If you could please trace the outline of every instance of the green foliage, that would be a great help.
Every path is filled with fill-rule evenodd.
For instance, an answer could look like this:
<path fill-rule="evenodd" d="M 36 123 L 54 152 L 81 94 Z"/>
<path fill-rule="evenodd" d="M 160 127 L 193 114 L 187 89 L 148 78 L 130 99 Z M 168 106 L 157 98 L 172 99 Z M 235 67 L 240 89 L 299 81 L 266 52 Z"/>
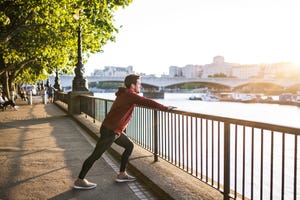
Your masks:
<path fill-rule="evenodd" d="M 30 81 L 36 80 L 54 72 L 56 68 L 65 73 L 72 73 L 77 61 L 77 30 L 80 25 L 82 32 L 82 47 L 83 55 L 87 55 L 91 53 L 100 52 L 102 47 L 109 41 L 114 41 L 118 31 L 114 24 L 114 13 L 118 8 L 128 6 L 133 0 L 29 0 L 0 0 L 0 73 L 2 86 L 6 75 L 10 73 L 15 80 Z M 79 20 L 74 19 L 73 13 L 81 14 Z"/>

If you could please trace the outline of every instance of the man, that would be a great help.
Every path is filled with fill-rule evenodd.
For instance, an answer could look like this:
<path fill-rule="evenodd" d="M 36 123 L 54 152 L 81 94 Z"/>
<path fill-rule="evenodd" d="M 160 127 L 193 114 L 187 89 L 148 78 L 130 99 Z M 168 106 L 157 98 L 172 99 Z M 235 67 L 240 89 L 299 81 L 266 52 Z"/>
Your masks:
<path fill-rule="evenodd" d="M 96 160 L 98 160 L 105 151 L 111 146 L 113 142 L 125 148 L 121 158 L 120 172 L 117 176 L 116 181 L 121 182 L 135 181 L 135 177 L 131 176 L 127 174 L 125 169 L 134 146 L 132 141 L 128 138 L 124 131 L 131 119 L 135 105 L 142 106 L 154 109 L 161 110 L 170 110 L 174 108 L 170 106 L 165 106 L 154 101 L 150 99 L 138 95 L 141 89 L 141 83 L 140 76 L 134 74 L 130 74 L 125 78 L 124 82 L 126 87 L 120 87 L 116 94 L 116 98 L 109 112 L 103 122 L 100 129 L 100 135 L 101 135 L 93 152 L 84 162 L 81 170 L 79 174 L 78 178 L 74 183 L 74 188 L 79 189 L 91 189 L 96 188 L 97 184 L 89 182 L 85 177 L 88 172 Z"/>

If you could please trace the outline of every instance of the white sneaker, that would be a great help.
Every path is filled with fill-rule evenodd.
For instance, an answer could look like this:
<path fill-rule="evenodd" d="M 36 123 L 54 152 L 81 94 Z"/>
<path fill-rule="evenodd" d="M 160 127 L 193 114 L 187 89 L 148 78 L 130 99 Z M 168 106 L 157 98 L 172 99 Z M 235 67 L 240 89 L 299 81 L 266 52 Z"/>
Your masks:
<path fill-rule="evenodd" d="M 120 182 L 118 183 L 123 182 L 131 182 L 136 180 L 136 178 L 132 176 L 127 174 L 126 172 L 125 175 L 118 175 L 116 179 L 116 182 Z"/>
<path fill-rule="evenodd" d="M 19 107 L 20 106 L 15 106 L 13 107 L 15 111 L 17 111 Z"/>
<path fill-rule="evenodd" d="M 77 189 L 81 189 L 86 190 L 96 188 L 97 184 L 95 183 L 90 182 L 86 179 L 82 179 L 82 180 L 79 179 L 75 181 L 74 184 L 74 188 Z"/>

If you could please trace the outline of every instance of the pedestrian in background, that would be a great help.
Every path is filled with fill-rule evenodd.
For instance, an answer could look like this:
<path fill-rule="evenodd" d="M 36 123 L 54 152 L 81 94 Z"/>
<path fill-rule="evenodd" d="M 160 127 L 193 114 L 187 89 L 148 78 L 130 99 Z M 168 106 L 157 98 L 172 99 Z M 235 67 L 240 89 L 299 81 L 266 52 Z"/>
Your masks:
<path fill-rule="evenodd" d="M 47 89 L 48 99 L 48 103 L 52 103 L 53 101 L 54 89 L 50 83 L 49 86 Z"/>
<path fill-rule="evenodd" d="M 18 106 L 16 106 L 14 102 L 11 100 L 6 100 L 5 97 L 2 96 L 2 92 L 0 92 L 0 106 L 3 111 L 6 110 L 7 106 L 11 106 L 14 110 L 18 110 Z"/>
<path fill-rule="evenodd" d="M 141 88 L 141 84 L 140 75 L 131 74 L 126 77 L 124 81 L 126 87 L 120 87 L 116 93 L 116 98 L 109 112 L 106 117 L 102 123 L 100 130 L 100 137 L 93 152 L 84 162 L 80 172 L 77 179 L 74 183 L 74 188 L 79 189 L 94 189 L 98 184 L 90 182 L 84 178 L 96 160 L 98 160 L 102 155 L 112 144 L 114 142 L 125 149 L 121 157 L 121 162 L 119 174 L 117 175 L 116 182 L 122 182 L 135 181 L 135 177 L 132 176 L 126 173 L 126 167 L 129 158 L 132 152 L 134 147 L 133 143 L 124 132 L 126 128 L 132 117 L 135 105 L 140 106 L 147 107 L 153 109 L 161 110 L 166 111 L 175 108 L 171 106 L 165 106 L 153 100 L 139 95 Z"/>
<path fill-rule="evenodd" d="M 21 88 L 20 91 L 20 96 L 23 101 L 27 101 L 28 99 L 26 92 L 24 88 Z"/>

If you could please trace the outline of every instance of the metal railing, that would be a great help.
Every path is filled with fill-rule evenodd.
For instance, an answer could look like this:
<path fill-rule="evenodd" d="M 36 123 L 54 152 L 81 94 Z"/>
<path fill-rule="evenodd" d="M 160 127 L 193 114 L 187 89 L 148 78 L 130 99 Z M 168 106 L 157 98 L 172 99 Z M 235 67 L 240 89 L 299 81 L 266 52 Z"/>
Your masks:
<path fill-rule="evenodd" d="M 221 117 L 181 111 L 157 111 L 150 109 L 140 107 L 136 107 L 133 118 L 126 131 L 133 141 L 154 154 L 154 160 L 157 161 L 158 157 L 167 161 L 177 167 L 211 186 L 224 194 L 224 199 L 300 199 L 300 186 L 298 183 L 300 179 L 299 170 L 299 155 L 298 142 L 300 133 L 300 129 L 264 123 Z M 80 106 L 81 112 L 101 122 L 112 105 L 113 101 L 104 99 L 87 96 L 80 96 Z"/>

